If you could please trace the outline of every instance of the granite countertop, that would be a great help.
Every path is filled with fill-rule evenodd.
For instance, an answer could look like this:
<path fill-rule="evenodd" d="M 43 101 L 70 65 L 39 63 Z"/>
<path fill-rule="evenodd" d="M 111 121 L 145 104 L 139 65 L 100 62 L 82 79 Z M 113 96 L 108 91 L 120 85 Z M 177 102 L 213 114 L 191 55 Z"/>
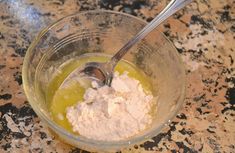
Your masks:
<path fill-rule="evenodd" d="M 122 152 L 130 150 L 134 152 L 199 152 L 218 152 L 235 153 L 235 41 L 235 0 L 195 0 L 195 1 L 172 17 L 160 27 L 167 37 L 173 42 L 185 64 L 187 72 L 187 88 L 186 99 L 183 108 L 173 120 L 171 124 L 164 129 L 160 134 L 141 145 L 128 149 Z M 38 32 L 44 27 L 60 18 L 69 14 L 86 10 L 103 9 L 113 10 L 125 12 L 131 14 L 150 22 L 156 14 L 166 5 L 167 0 L 95 0 L 44 0 L 40 1 L 34 0 L 0 0 L 0 112 L 0 152 L 74 152 L 86 152 L 76 148 L 74 148 L 58 140 L 40 120 L 30 106 L 25 96 L 22 86 L 22 64 L 25 53 L 30 43 Z"/>

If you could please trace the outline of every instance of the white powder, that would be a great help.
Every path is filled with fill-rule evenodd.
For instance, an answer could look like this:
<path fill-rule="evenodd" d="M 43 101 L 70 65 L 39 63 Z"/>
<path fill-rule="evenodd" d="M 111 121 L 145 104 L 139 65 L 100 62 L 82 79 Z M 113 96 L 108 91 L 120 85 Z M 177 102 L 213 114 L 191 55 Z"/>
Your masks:
<path fill-rule="evenodd" d="M 113 79 L 111 87 L 105 86 L 97 89 L 89 88 L 86 91 L 84 95 L 84 102 L 79 102 L 74 106 L 67 108 L 67 112 L 66 116 L 68 120 L 71 124 L 74 132 L 77 132 L 81 135 L 91 139 L 100 140 L 121 140 L 127 138 L 136 134 L 143 130 L 152 122 L 152 118 L 149 114 L 153 103 L 152 101 L 153 97 L 152 95 L 148 95 L 144 92 L 142 87 L 138 80 L 129 77 L 126 72 L 120 75 L 116 72 Z"/>

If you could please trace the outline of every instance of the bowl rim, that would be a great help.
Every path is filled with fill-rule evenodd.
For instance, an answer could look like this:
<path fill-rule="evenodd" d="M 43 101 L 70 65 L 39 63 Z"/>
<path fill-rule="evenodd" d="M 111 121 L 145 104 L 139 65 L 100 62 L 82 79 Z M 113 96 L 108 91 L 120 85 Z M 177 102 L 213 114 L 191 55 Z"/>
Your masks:
<path fill-rule="evenodd" d="M 43 112 L 37 105 L 34 105 L 32 101 L 36 101 L 36 99 L 31 96 L 30 95 L 28 91 L 30 90 L 29 87 L 28 79 L 27 74 L 28 66 L 27 61 L 29 61 L 30 55 L 30 53 L 43 36 L 48 31 L 62 21 L 67 18 L 70 18 L 74 16 L 83 15 L 89 13 L 106 13 L 115 14 L 123 16 L 129 17 L 143 23 L 143 24 L 147 24 L 147 22 L 138 17 L 125 13 L 116 11 L 97 9 L 99 10 L 91 10 L 74 13 L 66 16 L 54 22 L 45 28 L 41 30 L 41 31 L 34 39 L 27 50 L 26 54 L 24 58 L 22 72 L 23 87 L 27 98 L 29 102 L 33 109 L 42 121 L 49 125 L 50 128 L 55 130 L 61 134 L 77 142 L 89 145 L 91 145 L 95 148 L 99 148 L 102 146 L 114 147 L 116 148 L 117 146 L 122 147 L 137 144 L 146 140 L 152 138 L 160 133 L 163 128 L 171 122 L 171 121 L 177 114 L 182 107 L 185 97 L 185 91 L 186 77 L 184 65 L 175 46 L 174 45 L 163 33 L 159 31 L 159 32 L 167 41 L 175 51 L 175 54 L 179 61 L 179 63 L 183 73 L 183 77 L 182 94 L 179 99 L 180 103 L 176 108 L 174 112 L 158 127 L 151 132 L 147 132 L 144 134 L 140 136 L 135 136 L 134 138 L 130 138 L 126 140 L 116 141 L 107 141 L 95 140 L 87 138 L 83 136 L 74 135 L 69 132 L 61 127 L 54 121 L 48 118 Z"/>

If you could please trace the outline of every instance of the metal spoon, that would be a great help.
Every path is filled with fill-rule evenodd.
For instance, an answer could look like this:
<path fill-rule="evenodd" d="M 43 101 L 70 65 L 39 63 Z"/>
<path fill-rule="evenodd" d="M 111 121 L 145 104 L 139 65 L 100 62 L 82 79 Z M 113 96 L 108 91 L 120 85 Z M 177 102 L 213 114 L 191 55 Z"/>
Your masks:
<path fill-rule="evenodd" d="M 82 77 L 86 77 L 96 81 L 99 87 L 105 85 L 106 85 L 110 86 L 112 81 L 114 68 L 121 59 L 129 50 L 132 46 L 141 40 L 159 25 L 169 17 L 176 12 L 181 9 L 192 1 L 193 0 L 171 0 L 171 2 L 148 24 L 138 33 L 120 49 L 111 59 L 111 60 L 105 63 L 95 62 L 90 62 L 86 63 L 84 68 L 77 70 L 73 71 L 66 80 L 68 80 L 68 78 Z"/>

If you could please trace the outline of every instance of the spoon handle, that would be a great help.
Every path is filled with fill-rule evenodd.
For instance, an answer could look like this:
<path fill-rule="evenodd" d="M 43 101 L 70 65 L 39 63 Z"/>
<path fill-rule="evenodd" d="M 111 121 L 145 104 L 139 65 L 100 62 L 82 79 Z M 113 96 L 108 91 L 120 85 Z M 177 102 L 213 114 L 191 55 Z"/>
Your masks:
<path fill-rule="evenodd" d="M 171 2 L 166 6 L 164 10 L 163 10 L 149 23 L 138 33 L 130 40 L 114 55 L 110 61 L 110 63 L 113 67 L 114 68 L 119 60 L 124 56 L 133 45 L 137 42 L 141 40 L 148 34 L 158 26 L 169 17 L 173 14 L 175 13 L 191 2 L 193 1 L 191 0 L 171 0 Z"/>

